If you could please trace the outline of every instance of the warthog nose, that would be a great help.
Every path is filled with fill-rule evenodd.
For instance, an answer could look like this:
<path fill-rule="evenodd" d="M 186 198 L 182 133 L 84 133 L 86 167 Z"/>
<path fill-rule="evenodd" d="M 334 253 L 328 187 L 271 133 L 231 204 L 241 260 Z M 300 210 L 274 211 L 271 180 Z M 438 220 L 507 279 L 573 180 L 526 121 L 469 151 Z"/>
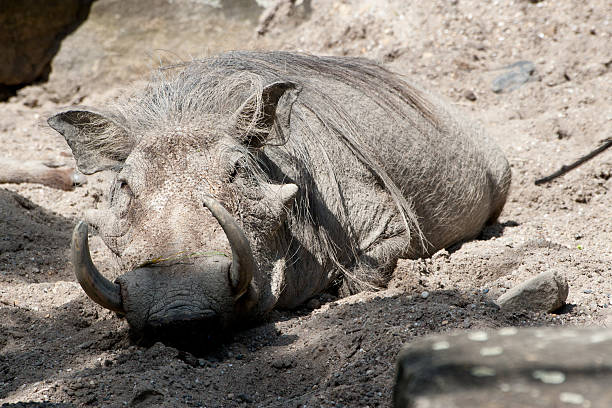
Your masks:
<path fill-rule="evenodd" d="M 202 309 L 196 305 L 191 304 L 181 301 L 176 301 L 168 305 L 163 309 L 156 313 L 150 315 L 148 321 L 148 326 L 159 328 L 171 326 L 183 326 L 196 324 L 197 325 L 210 323 L 215 320 L 216 314 L 212 309 Z"/>

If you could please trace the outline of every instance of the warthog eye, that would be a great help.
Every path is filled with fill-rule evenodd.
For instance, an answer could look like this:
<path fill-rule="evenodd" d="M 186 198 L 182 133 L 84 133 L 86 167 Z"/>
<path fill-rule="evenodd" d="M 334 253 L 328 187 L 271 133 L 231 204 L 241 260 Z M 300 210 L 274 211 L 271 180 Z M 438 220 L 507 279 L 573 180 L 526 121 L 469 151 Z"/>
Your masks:
<path fill-rule="evenodd" d="M 237 177 L 245 175 L 247 173 L 246 162 L 244 158 L 240 158 L 242 159 L 237 160 L 234 165 L 231 172 L 230 173 L 228 179 L 229 183 L 233 183 Z"/>

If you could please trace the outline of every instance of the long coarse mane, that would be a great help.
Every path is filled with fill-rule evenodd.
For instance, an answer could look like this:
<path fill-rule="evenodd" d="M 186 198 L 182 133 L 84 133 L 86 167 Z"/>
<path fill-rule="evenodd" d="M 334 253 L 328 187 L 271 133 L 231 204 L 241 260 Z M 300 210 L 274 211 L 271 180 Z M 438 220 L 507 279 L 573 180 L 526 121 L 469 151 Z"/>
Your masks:
<path fill-rule="evenodd" d="M 284 52 L 249 52 L 244 51 L 227 53 L 221 55 L 160 68 L 144 92 L 136 95 L 119 108 L 119 115 L 124 118 L 130 135 L 144 135 L 149 130 L 164 127 L 196 127 L 201 118 L 211 114 L 231 115 L 250 98 L 261 94 L 264 87 L 272 82 L 285 81 L 299 83 L 308 88 L 310 80 L 331 80 L 345 85 L 361 93 L 389 114 L 390 119 L 403 121 L 418 129 L 424 123 L 438 128 L 435 110 L 420 91 L 384 68 L 368 60 L 356 58 L 322 57 Z M 325 90 L 310 86 L 309 91 L 310 98 L 300 101 L 301 105 L 315 113 L 321 124 L 359 159 L 384 186 L 394 201 L 403 220 L 409 240 L 411 234 L 423 243 L 423 236 L 411 204 L 386 171 L 379 156 L 360 138 L 361 128 L 358 119 L 348 113 L 338 101 L 328 95 Z M 332 259 L 336 259 L 334 245 L 329 243 L 326 250 Z M 255 115 L 262 113 L 262 100 L 256 100 Z M 255 161 L 251 160 L 254 173 L 263 173 Z M 125 140 L 126 144 L 134 145 L 138 140 Z M 330 165 L 329 172 L 334 175 L 334 167 Z M 317 137 L 313 134 L 309 138 L 316 141 Z M 249 152 L 245 149 L 244 154 L 250 158 Z"/>

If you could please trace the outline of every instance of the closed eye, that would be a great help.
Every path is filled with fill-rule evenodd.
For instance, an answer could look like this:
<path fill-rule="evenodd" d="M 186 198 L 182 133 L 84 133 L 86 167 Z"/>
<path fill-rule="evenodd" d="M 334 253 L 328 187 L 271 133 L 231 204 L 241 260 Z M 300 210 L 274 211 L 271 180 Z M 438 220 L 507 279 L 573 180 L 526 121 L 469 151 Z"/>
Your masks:
<path fill-rule="evenodd" d="M 238 160 L 237 160 L 233 167 L 231 172 L 229 175 L 228 180 L 229 178 L 229 183 L 233 183 L 238 176 L 245 174 L 246 171 L 245 160 L 246 159 L 242 158 Z"/>

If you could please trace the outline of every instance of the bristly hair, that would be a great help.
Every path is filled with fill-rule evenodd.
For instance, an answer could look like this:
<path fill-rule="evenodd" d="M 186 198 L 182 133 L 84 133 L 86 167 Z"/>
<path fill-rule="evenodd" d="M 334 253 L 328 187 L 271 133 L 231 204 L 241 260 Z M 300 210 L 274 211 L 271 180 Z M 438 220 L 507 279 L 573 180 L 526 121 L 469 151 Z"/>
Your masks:
<path fill-rule="evenodd" d="M 391 120 L 406 122 L 417 129 L 425 125 L 439 129 L 436 110 L 420 91 L 386 69 L 371 61 L 359 58 L 320 57 L 286 52 L 258 52 L 236 51 L 209 58 L 164 67 L 157 70 L 152 81 L 143 92 L 132 97 L 118 108 L 131 135 L 145 135 L 148 131 L 168 127 L 186 126 L 195 128 L 205 115 L 232 115 L 247 101 L 253 98 L 253 117 L 261 114 L 263 101 L 258 97 L 266 85 L 280 81 L 289 81 L 308 84 L 308 78 L 320 80 L 328 79 L 348 86 L 362 93 L 390 115 Z M 412 233 L 422 246 L 426 244 L 411 204 L 386 171 L 379 156 L 365 143 L 360 139 L 360 125 L 357 119 L 348 113 L 340 103 L 327 95 L 324 89 L 314 89 L 310 88 L 311 100 L 300 100 L 300 104 L 315 114 L 323 126 L 352 152 L 384 186 L 395 203 L 404 222 L 408 241 Z M 264 178 L 266 173 L 245 148 L 243 153 L 248 159 L 252 172 Z M 334 245 L 328 242 L 325 246 L 330 259 L 337 259 Z M 250 132 L 262 130 L 254 128 L 255 121 L 244 123 L 242 128 Z M 335 177 L 334 169 L 330 162 L 328 171 Z M 308 139 L 316 141 L 318 135 L 312 134 Z M 302 209 L 304 214 L 312 218 L 307 209 Z M 327 242 L 328 238 L 321 236 L 322 241 Z M 130 145 L 138 142 L 130 139 Z M 344 202 L 341 196 L 337 202 Z M 324 141 L 320 140 L 322 150 Z"/>

